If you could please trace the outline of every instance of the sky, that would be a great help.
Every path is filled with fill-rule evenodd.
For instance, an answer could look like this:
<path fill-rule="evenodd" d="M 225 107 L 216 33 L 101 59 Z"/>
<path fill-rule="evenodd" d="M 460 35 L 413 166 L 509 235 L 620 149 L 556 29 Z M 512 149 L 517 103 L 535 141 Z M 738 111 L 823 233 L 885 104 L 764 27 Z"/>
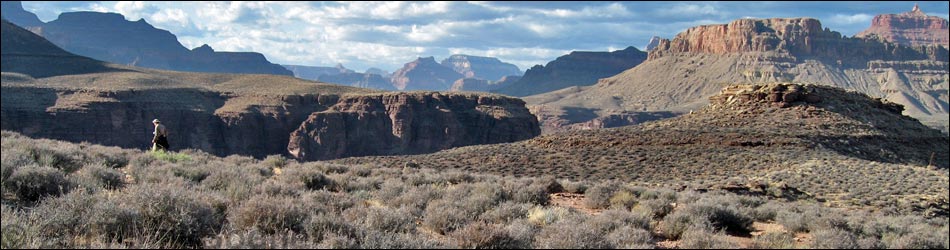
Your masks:
<path fill-rule="evenodd" d="M 611 51 L 633 46 L 642 50 L 653 36 L 671 38 L 690 27 L 706 24 L 721 24 L 742 18 L 810 17 L 819 19 L 823 25 L 846 36 L 851 36 L 867 28 L 875 14 L 910 12 L 915 2 L 818 2 L 806 1 L 784 2 L 588 2 L 344 2 L 194 2 L 91 1 L 87 2 L 23 2 L 24 9 L 36 13 L 43 22 L 54 20 L 61 12 L 80 11 L 116 12 L 122 14 L 130 21 L 144 19 L 155 27 L 171 31 L 186 48 L 193 48 L 207 43 L 217 51 L 246 51 L 261 52 L 273 63 L 318 66 L 332 66 L 338 63 L 361 72 L 370 67 L 376 67 L 392 72 L 418 57 L 434 56 L 438 62 L 453 54 L 495 57 L 516 65 L 523 71 L 538 63 L 542 65 L 572 51 Z M 922 10 L 929 15 L 948 18 L 950 3 L 944 2 L 917 2 Z"/>

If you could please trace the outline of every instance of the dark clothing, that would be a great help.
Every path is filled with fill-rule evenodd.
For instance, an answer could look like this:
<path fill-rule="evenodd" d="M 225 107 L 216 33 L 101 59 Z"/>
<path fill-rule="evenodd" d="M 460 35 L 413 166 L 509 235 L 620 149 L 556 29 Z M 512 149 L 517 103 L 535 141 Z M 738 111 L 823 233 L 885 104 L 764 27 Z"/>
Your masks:
<path fill-rule="evenodd" d="M 165 150 L 165 151 L 169 150 L 169 144 L 166 136 L 157 136 L 157 137 L 155 140 L 155 149 L 158 150 Z"/>

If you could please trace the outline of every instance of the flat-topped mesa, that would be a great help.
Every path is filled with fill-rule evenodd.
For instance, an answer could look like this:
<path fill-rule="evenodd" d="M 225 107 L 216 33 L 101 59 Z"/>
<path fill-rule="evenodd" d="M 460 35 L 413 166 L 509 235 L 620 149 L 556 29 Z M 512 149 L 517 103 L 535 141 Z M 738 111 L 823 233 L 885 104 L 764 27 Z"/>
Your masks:
<path fill-rule="evenodd" d="M 869 28 L 855 35 L 855 37 L 876 37 L 886 41 L 906 45 L 929 45 L 936 44 L 946 47 L 950 46 L 950 28 L 948 28 L 948 20 L 935 16 L 928 16 L 915 5 L 912 11 L 896 14 L 884 14 L 875 16 Z"/>
<path fill-rule="evenodd" d="M 841 34 L 822 27 L 818 19 L 808 18 L 772 18 L 770 19 L 738 19 L 727 24 L 705 25 L 691 28 L 679 34 L 672 40 L 662 39 L 657 48 L 649 53 L 648 60 L 681 53 L 700 53 L 721 55 L 756 52 L 772 52 L 806 58 L 815 58 L 835 62 L 840 65 L 864 68 L 869 60 L 932 60 L 947 61 L 947 49 L 928 47 L 894 47 L 888 44 L 863 39 L 845 38 Z"/>

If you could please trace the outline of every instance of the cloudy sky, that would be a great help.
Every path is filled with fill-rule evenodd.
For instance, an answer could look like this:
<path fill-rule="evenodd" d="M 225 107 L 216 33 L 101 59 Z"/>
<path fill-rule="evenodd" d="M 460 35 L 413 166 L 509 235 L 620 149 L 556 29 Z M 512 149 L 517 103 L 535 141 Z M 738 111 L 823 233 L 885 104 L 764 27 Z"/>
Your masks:
<path fill-rule="evenodd" d="M 875 14 L 908 12 L 915 2 L 804 2 L 466 2 L 39 2 L 23 2 L 24 9 L 37 14 L 42 21 L 52 21 L 62 12 L 84 11 L 118 12 L 133 21 L 142 18 L 156 27 L 168 30 L 177 35 L 182 44 L 191 49 L 206 43 L 219 51 L 254 51 L 263 53 L 270 61 L 282 64 L 330 66 L 340 63 L 349 68 L 361 71 L 372 66 L 392 71 L 419 57 L 434 56 L 438 62 L 452 54 L 462 54 L 497 57 L 524 70 L 536 64 L 543 64 L 573 50 L 596 51 L 616 50 L 631 46 L 643 49 L 652 36 L 670 38 L 691 26 L 724 23 L 741 18 L 796 17 L 817 17 L 824 25 L 849 37 L 868 27 Z M 944 2 L 919 2 L 922 10 L 931 15 L 947 18 L 950 4 Z"/>

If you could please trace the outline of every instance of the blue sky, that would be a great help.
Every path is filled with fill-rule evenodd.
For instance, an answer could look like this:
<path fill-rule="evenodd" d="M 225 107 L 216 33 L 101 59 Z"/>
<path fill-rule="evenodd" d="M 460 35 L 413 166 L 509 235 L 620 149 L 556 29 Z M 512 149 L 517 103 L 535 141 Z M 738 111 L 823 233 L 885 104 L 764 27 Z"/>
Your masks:
<path fill-rule="evenodd" d="M 52 21 L 62 12 L 85 10 L 122 13 L 129 20 L 144 19 L 156 27 L 172 31 L 188 49 L 207 44 L 219 51 L 254 51 L 263 53 L 270 61 L 283 64 L 330 66 L 340 63 L 349 68 L 361 71 L 372 66 L 392 71 L 417 57 L 434 56 L 439 61 L 454 53 L 497 57 L 524 70 L 536 64 L 544 64 L 573 50 L 596 51 L 616 50 L 631 46 L 642 49 L 653 35 L 670 39 L 678 33 L 696 25 L 726 23 L 739 18 L 809 17 L 818 18 L 824 26 L 849 37 L 867 28 L 875 14 L 908 12 L 916 2 L 584 2 L 109 2 L 23 2 L 24 9 L 36 13 L 42 21 Z M 943 2 L 917 2 L 926 14 L 948 18 L 950 4 Z"/>

